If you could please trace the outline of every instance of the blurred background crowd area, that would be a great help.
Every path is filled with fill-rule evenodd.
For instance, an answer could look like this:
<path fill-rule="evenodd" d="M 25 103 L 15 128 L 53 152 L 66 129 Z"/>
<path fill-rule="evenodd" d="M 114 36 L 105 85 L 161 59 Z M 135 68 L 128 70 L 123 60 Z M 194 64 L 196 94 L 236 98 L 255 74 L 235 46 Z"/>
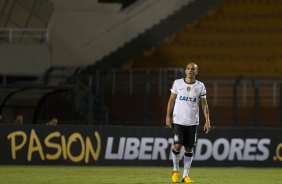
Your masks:
<path fill-rule="evenodd" d="M 139 125 L 164 126 L 166 107 L 172 83 L 175 79 L 183 77 L 186 64 L 194 61 L 199 67 L 198 79 L 206 84 L 211 119 L 213 126 L 256 127 L 282 127 L 282 0 L 147 0 L 0 0 L 0 124 L 79 124 L 102 125 Z"/>

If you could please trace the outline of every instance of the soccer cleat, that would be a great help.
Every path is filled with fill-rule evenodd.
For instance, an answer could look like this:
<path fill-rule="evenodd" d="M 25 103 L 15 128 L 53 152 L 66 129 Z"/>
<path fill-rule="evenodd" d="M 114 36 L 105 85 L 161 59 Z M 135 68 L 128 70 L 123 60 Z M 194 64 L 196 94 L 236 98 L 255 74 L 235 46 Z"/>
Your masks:
<path fill-rule="evenodd" d="M 189 176 L 185 176 L 182 180 L 182 182 L 187 183 L 193 183 L 193 182 L 190 178 Z"/>
<path fill-rule="evenodd" d="M 171 178 L 173 183 L 175 183 L 179 181 L 179 172 L 177 171 L 173 171 L 172 173 L 172 177 Z"/>

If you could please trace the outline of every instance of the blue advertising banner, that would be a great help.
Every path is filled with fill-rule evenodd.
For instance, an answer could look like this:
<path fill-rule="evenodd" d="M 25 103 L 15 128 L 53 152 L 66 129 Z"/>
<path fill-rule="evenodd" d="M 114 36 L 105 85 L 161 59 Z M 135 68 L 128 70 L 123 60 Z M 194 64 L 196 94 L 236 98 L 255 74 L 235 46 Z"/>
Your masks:
<path fill-rule="evenodd" d="M 13 165 L 107 165 L 171 166 L 171 150 L 173 145 L 172 130 L 161 127 L 97 126 L 69 125 L 45 126 L 47 125 L 22 125 L 18 126 L 10 125 L 1 125 L 0 140 L 0 164 Z M 198 133 L 197 144 L 194 149 L 194 157 L 193 166 L 228 166 L 261 167 L 282 167 L 282 129 L 260 128 L 215 128 L 207 136 L 202 130 L 198 129 Z"/>

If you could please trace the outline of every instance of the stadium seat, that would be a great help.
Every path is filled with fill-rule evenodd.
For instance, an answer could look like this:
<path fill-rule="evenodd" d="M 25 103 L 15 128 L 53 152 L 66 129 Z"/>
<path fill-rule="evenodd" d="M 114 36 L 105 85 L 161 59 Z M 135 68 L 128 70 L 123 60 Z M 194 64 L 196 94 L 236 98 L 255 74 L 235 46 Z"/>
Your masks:
<path fill-rule="evenodd" d="M 233 78 L 241 75 L 249 77 L 268 78 L 282 77 L 282 66 L 281 62 L 282 56 L 282 39 L 281 35 L 282 15 L 282 2 L 274 0 L 261 1 L 257 0 L 229 0 L 222 3 L 218 8 L 196 21 L 179 32 L 174 34 L 160 45 L 146 52 L 141 56 L 130 62 L 130 68 L 183 67 L 187 63 L 193 61 L 197 62 L 202 71 L 201 76 L 206 78 L 217 77 L 224 77 Z"/>

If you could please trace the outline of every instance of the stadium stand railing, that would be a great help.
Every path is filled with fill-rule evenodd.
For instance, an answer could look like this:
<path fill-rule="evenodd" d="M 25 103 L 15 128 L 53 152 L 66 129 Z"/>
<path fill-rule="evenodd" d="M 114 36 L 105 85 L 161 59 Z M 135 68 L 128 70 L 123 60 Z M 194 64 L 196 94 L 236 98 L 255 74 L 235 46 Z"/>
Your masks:
<path fill-rule="evenodd" d="M 47 43 L 49 42 L 49 32 L 48 28 L 0 28 L 0 43 L 20 43 L 18 42 L 27 43 L 40 43 L 44 42 Z"/>
<path fill-rule="evenodd" d="M 48 71 L 45 76 L 35 82 L 18 82 L 10 84 L 8 83 L 0 85 L 2 117 L 9 116 L 11 121 L 13 114 L 21 109 L 26 115 L 25 123 L 41 123 L 47 121 L 50 115 L 54 115 L 59 119 L 60 123 L 67 124 L 75 124 L 80 123 L 84 124 L 105 125 L 147 125 L 158 126 L 163 125 L 166 109 L 167 102 L 173 80 L 179 78 L 183 77 L 183 68 L 135 69 L 128 70 L 116 69 L 104 71 L 100 70 L 90 75 L 83 75 L 78 72 L 79 68 L 69 70 L 61 68 L 53 68 Z M 211 116 L 214 126 L 279 126 L 280 122 L 281 97 L 282 79 L 269 79 L 241 78 L 236 88 L 234 87 L 236 79 L 203 78 L 199 76 L 199 79 L 205 83 L 207 90 Z M 3 103 L 6 97 L 13 92 L 17 92 L 7 102 Z M 254 82 L 256 83 L 258 91 L 258 95 L 255 93 Z M 37 114 L 33 114 L 36 108 L 34 107 L 38 107 Z M 234 118 L 238 121 L 234 124 Z M 236 106 L 233 105 L 236 99 Z M 236 96 L 234 91 L 236 89 Z"/>
<path fill-rule="evenodd" d="M 61 123 L 68 124 L 73 124 L 77 123 L 84 124 L 85 120 L 82 117 L 81 110 L 77 109 L 76 102 L 76 88 L 71 76 L 75 75 L 77 68 L 61 68 L 63 67 L 55 68 L 50 68 L 43 76 L 32 78 L 32 80 L 26 76 L 12 76 L 2 75 L 0 85 L 0 114 L 4 122 L 12 123 L 15 114 L 20 112 L 24 117 L 24 122 L 27 124 L 41 124 L 46 122 L 53 117 L 57 117 Z"/>
<path fill-rule="evenodd" d="M 157 69 L 134 69 L 128 70 L 116 69 L 110 70 L 106 72 L 98 71 L 92 75 L 92 84 L 93 92 L 98 94 L 103 100 L 103 104 L 107 107 L 109 114 L 109 124 L 123 124 L 132 125 L 136 124 L 159 125 L 163 123 L 163 118 L 166 111 L 166 104 L 169 96 L 172 83 L 174 79 L 183 77 L 183 68 L 159 68 Z M 259 111 L 259 126 L 279 126 L 280 92 L 282 79 L 259 79 L 246 77 L 241 80 L 236 89 L 236 97 L 234 93 L 234 85 L 236 78 L 228 79 L 212 78 L 212 79 L 198 77 L 205 83 L 208 93 L 208 98 L 212 118 L 217 126 L 234 126 L 233 119 L 235 114 L 239 120 L 235 126 L 257 126 L 254 122 Z M 258 87 L 258 95 L 255 94 L 254 81 Z M 234 100 L 236 100 L 237 105 L 234 108 Z M 270 112 L 274 112 L 272 116 L 268 116 Z M 236 108 L 237 114 L 232 111 Z M 255 106 L 258 106 L 257 112 Z"/>

